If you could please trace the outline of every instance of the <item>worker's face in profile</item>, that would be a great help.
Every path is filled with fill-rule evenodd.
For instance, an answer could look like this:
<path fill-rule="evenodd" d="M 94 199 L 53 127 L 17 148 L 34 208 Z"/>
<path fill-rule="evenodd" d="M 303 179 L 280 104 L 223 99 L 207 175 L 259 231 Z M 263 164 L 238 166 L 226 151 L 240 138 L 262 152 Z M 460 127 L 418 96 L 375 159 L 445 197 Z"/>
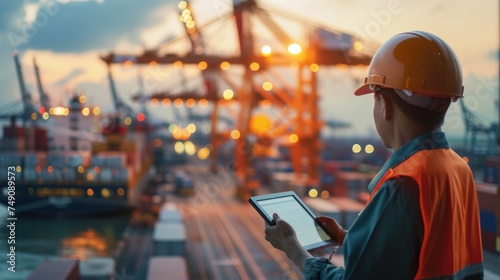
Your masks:
<path fill-rule="evenodd" d="M 386 103 L 385 105 L 385 99 L 383 98 L 381 93 L 374 93 L 374 101 L 373 116 L 375 124 L 376 129 L 382 141 L 386 147 L 390 148 L 390 144 L 389 146 L 387 139 L 388 135 L 388 125 L 387 121 L 384 117 Z"/>

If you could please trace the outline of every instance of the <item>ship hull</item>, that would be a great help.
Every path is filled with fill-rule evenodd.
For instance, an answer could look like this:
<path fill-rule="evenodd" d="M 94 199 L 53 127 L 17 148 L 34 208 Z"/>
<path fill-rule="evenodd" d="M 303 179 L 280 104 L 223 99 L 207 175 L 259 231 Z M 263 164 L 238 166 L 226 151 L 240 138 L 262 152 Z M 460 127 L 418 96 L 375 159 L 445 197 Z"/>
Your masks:
<path fill-rule="evenodd" d="M 60 197 L 49 197 L 44 199 L 28 200 L 24 201 L 20 200 L 15 205 L 15 215 L 19 216 L 47 218 L 84 218 L 100 216 L 123 214 L 131 212 L 133 207 L 125 201 L 119 200 L 104 200 L 96 198 L 82 198 Z M 5 208 L 10 205 L 4 205 Z M 1 203 L 4 204 L 5 200 Z"/>

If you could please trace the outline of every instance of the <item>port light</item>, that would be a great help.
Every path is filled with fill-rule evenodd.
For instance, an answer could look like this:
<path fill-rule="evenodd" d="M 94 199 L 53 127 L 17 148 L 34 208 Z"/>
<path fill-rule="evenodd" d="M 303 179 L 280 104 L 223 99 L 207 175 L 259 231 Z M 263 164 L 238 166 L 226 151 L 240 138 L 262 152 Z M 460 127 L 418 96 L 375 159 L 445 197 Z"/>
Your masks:
<path fill-rule="evenodd" d="M 174 64 L 174 68 L 179 69 L 183 67 L 183 63 L 180 61 L 175 61 Z"/>
<path fill-rule="evenodd" d="M 208 106 L 208 100 L 206 99 L 200 99 L 198 103 L 198 104 L 200 108 L 204 108 Z"/>
<path fill-rule="evenodd" d="M 107 198 L 110 196 L 110 192 L 107 188 L 103 188 L 101 191 L 101 193 L 102 197 Z"/>
<path fill-rule="evenodd" d="M 207 62 L 203 61 L 202 61 L 198 63 L 198 68 L 201 70 L 206 70 L 208 66 Z"/>
<path fill-rule="evenodd" d="M 260 100 L 258 104 L 259 108 L 264 109 L 270 108 L 271 106 L 271 101 L 267 100 Z"/>
<path fill-rule="evenodd" d="M 177 154 L 182 154 L 184 151 L 184 143 L 180 141 L 179 141 L 174 144 L 174 149 Z"/>
<path fill-rule="evenodd" d="M 199 149 L 197 153 L 198 158 L 201 160 L 205 160 L 209 157 L 210 153 L 210 149 L 206 147 Z"/>
<path fill-rule="evenodd" d="M 234 93 L 231 89 L 227 89 L 225 90 L 224 90 L 223 94 L 223 98 L 226 100 L 230 100 L 234 97 Z"/>
<path fill-rule="evenodd" d="M 175 132 L 179 129 L 178 126 L 174 124 L 170 124 L 168 128 L 169 132 L 173 133 L 177 133 Z"/>
<path fill-rule="evenodd" d="M 64 107 L 61 107 L 57 106 L 59 107 L 54 107 L 49 109 L 49 113 L 52 115 L 61 116 L 65 115 L 64 116 L 68 115 L 69 111 L 69 109 Z"/>
<path fill-rule="evenodd" d="M 374 146 L 370 144 L 368 144 L 364 147 L 366 148 L 364 149 L 367 154 L 370 154 L 374 152 Z"/>
<path fill-rule="evenodd" d="M 292 143 L 293 144 L 298 142 L 299 138 L 297 134 L 294 133 L 290 135 L 289 138 L 290 143 Z"/>
<path fill-rule="evenodd" d="M 180 108 L 182 106 L 183 102 L 184 101 L 180 98 L 176 98 L 174 101 L 174 105 L 176 108 Z"/>
<path fill-rule="evenodd" d="M 314 63 L 310 65 L 310 70 L 313 72 L 318 72 L 319 70 L 319 65 L 315 63 Z"/>
<path fill-rule="evenodd" d="M 271 91 L 273 87 L 273 84 L 271 82 L 267 81 L 263 83 L 262 88 L 266 91 Z"/>
<path fill-rule="evenodd" d="M 256 135 L 260 135 L 270 130 L 272 125 L 270 118 L 268 116 L 261 114 L 257 114 L 253 116 L 252 117 L 250 121 L 250 131 Z"/>
<path fill-rule="evenodd" d="M 166 107 L 170 106 L 171 102 L 172 101 L 168 98 L 164 98 L 162 101 L 162 105 L 165 107 Z"/>
<path fill-rule="evenodd" d="M 361 147 L 362 146 L 358 144 L 354 144 L 352 147 L 353 154 L 354 153 L 360 153 L 362 149 Z"/>
<path fill-rule="evenodd" d="M 309 197 L 316 198 L 318 196 L 318 192 L 317 190 L 313 188 L 314 189 L 310 189 L 308 193 Z"/>
<path fill-rule="evenodd" d="M 192 19 L 186 22 L 186 27 L 189 29 L 191 29 L 195 27 L 195 21 L 191 20 L 193 19 L 191 18 Z"/>
<path fill-rule="evenodd" d="M 252 62 L 249 66 L 252 71 L 257 71 L 261 68 L 260 67 L 259 63 L 255 62 Z"/>
<path fill-rule="evenodd" d="M 178 5 L 179 9 L 185 9 L 187 6 L 187 2 L 185 1 L 180 1 Z"/>
<path fill-rule="evenodd" d="M 231 138 L 235 140 L 240 138 L 241 134 L 238 130 L 232 130 L 230 134 Z"/>
<path fill-rule="evenodd" d="M 196 152 L 196 148 L 194 144 L 190 141 L 186 141 L 184 144 L 184 149 L 187 155 L 191 156 L 195 154 Z"/>
<path fill-rule="evenodd" d="M 119 188 L 117 189 L 117 193 L 119 196 L 123 196 L 125 193 L 124 189 L 123 188 Z"/>
<path fill-rule="evenodd" d="M 186 100 L 186 107 L 189 108 L 193 108 L 195 106 L 196 102 L 193 98 L 190 98 Z"/>
<path fill-rule="evenodd" d="M 321 198 L 325 199 L 329 198 L 330 195 L 328 191 L 327 190 L 323 190 L 320 195 L 321 197 Z"/>
<path fill-rule="evenodd" d="M 126 117 L 125 119 L 124 117 L 124 124 L 128 126 L 132 123 L 132 119 L 130 117 Z"/>
<path fill-rule="evenodd" d="M 140 123 L 141 122 L 145 120 L 145 116 L 144 113 L 140 113 L 137 115 L 137 119 Z"/>
<path fill-rule="evenodd" d="M 88 107 L 84 107 L 82 110 L 82 115 L 84 116 L 88 116 L 90 112 L 90 109 Z"/>
<path fill-rule="evenodd" d="M 359 51 L 363 49 L 363 44 L 360 42 L 355 42 L 354 45 L 353 44 L 355 50 Z"/>
<path fill-rule="evenodd" d="M 226 61 L 225 61 L 221 63 L 220 66 L 221 70 L 228 70 L 230 67 L 230 63 Z"/>
<path fill-rule="evenodd" d="M 191 134 L 196 132 L 196 125 L 191 123 L 192 124 L 188 124 L 186 128 L 189 133 L 191 133 Z"/>
<path fill-rule="evenodd" d="M 288 46 L 288 51 L 290 54 L 295 55 L 300 54 L 302 50 L 301 46 L 296 43 L 293 43 Z"/>
<path fill-rule="evenodd" d="M 268 45 L 264 45 L 261 49 L 261 52 L 264 57 L 268 57 L 270 56 L 272 52 L 272 48 Z"/>

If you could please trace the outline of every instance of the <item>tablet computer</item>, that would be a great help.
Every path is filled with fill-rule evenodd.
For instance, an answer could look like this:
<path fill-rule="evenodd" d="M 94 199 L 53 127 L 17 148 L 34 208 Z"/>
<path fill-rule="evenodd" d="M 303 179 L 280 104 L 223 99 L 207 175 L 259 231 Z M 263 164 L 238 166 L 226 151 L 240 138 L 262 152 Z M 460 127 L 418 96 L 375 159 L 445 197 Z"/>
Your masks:
<path fill-rule="evenodd" d="M 250 197 L 249 202 L 265 220 L 267 224 L 274 225 L 273 218 L 272 219 L 273 213 L 277 213 L 281 219 L 289 223 L 295 231 L 299 242 L 306 250 L 310 250 L 328 246 L 335 245 L 335 241 L 329 236 L 321 225 L 315 221 L 315 215 L 297 195 L 295 192 L 291 191 L 277 193 Z"/>

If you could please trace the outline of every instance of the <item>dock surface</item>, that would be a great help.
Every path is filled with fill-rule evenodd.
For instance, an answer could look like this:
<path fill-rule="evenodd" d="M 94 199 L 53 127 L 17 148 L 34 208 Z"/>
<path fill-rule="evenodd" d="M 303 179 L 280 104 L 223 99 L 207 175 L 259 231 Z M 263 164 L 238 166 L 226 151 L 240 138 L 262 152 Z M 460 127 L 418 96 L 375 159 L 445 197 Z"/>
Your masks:
<path fill-rule="evenodd" d="M 234 195 L 235 191 L 234 183 L 231 176 L 223 170 L 216 174 L 209 172 L 208 166 L 191 164 L 182 168 L 192 178 L 196 191 L 194 196 L 188 197 L 179 197 L 170 192 L 166 197 L 166 201 L 177 207 L 181 214 L 181 222 L 185 227 L 186 240 L 184 258 L 187 270 L 187 279 L 206 280 L 244 279 L 248 280 L 261 279 L 271 280 L 296 279 L 303 279 L 303 275 L 285 255 L 271 246 L 264 238 L 264 222 L 257 212 L 247 203 L 237 200 Z M 154 225 L 142 227 L 129 227 L 124 234 L 123 249 L 117 258 L 116 265 L 117 279 L 148 279 L 148 266 L 151 258 L 156 257 L 153 238 Z M 500 280 L 500 260 L 498 254 L 485 252 L 485 279 Z M 343 255 L 334 255 L 333 262 L 338 265 L 343 265 Z"/>

